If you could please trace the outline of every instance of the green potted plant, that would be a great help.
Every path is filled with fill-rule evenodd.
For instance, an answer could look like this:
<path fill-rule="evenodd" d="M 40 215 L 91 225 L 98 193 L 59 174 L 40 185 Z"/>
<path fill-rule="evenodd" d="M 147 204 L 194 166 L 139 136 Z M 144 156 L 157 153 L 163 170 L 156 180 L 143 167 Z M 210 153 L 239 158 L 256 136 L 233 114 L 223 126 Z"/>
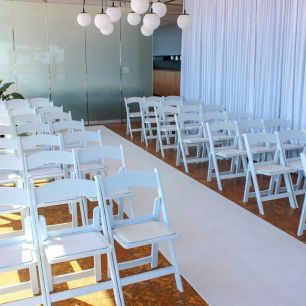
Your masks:
<path fill-rule="evenodd" d="M 24 99 L 24 97 L 20 94 L 16 92 L 11 93 L 7 93 L 7 91 L 12 84 L 14 84 L 13 82 L 7 83 L 2 84 L 3 80 L 0 80 L 0 100 L 5 100 L 20 99 Z"/>

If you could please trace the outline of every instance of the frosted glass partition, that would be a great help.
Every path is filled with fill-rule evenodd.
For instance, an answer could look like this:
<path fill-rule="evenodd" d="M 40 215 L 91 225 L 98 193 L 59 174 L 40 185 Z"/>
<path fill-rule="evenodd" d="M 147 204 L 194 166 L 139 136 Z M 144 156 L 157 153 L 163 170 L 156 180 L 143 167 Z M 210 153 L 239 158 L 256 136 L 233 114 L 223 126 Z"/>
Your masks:
<path fill-rule="evenodd" d="M 15 76 L 14 72 L 15 66 L 14 60 L 13 45 L 12 24 L 11 11 L 11 7 L 10 2 L 2 2 L 0 10 L 0 81 L 2 78 L 3 82 L 8 82 L 15 81 Z"/>
<path fill-rule="evenodd" d="M 87 77 L 89 115 L 90 121 L 119 119 L 121 116 L 121 108 L 120 97 L 121 93 L 120 78 L 120 23 L 118 22 L 114 24 L 114 32 L 108 36 L 102 35 L 100 31 L 93 24 L 86 28 Z M 97 6 L 87 7 L 87 11 L 93 16 L 100 12 L 101 8 Z"/>
<path fill-rule="evenodd" d="M 49 90 L 48 48 L 47 39 L 46 4 L 42 3 L 16 2 L 12 2 L 15 52 L 16 78 L 17 89 L 25 96 L 48 96 Z"/>
<path fill-rule="evenodd" d="M 79 12 L 79 6 L 75 5 L 67 5 L 51 3 L 48 6 L 48 33 L 50 60 L 51 97 L 56 105 L 63 105 L 65 110 L 71 110 L 74 119 L 87 119 L 87 105 L 86 84 L 85 45 L 85 29 L 78 26 L 75 17 Z"/>
<path fill-rule="evenodd" d="M 152 37 L 144 37 L 140 31 L 140 26 L 130 26 L 127 22 L 127 18 L 128 10 L 124 10 L 122 19 L 121 20 L 121 31 L 122 53 L 122 74 L 123 96 L 148 96 L 152 94 L 153 63 L 152 58 Z"/>
<path fill-rule="evenodd" d="M 0 0 L 0 79 L 7 81 L 15 81 L 17 90 L 26 97 L 49 96 L 58 105 L 63 105 L 65 110 L 71 110 L 74 119 L 82 118 L 93 123 L 105 120 L 124 119 L 123 96 L 135 96 L 152 95 L 152 38 L 143 37 L 140 31 L 140 27 L 131 27 L 126 20 L 128 10 L 124 8 L 122 20 L 114 24 L 115 28 L 113 33 L 109 36 L 102 35 L 93 22 L 86 28 L 80 27 L 75 20 L 81 9 L 81 5 L 72 4 L 44 3 Z M 95 15 L 101 10 L 100 6 L 86 6 L 86 10 L 91 14 L 93 20 Z"/>

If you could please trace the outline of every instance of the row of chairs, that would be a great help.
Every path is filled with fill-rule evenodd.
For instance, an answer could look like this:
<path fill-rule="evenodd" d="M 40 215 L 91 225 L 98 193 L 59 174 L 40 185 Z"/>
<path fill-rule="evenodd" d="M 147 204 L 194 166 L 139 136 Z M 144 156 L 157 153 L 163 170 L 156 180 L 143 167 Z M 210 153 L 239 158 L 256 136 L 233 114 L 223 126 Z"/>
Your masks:
<path fill-rule="evenodd" d="M 160 150 L 163 157 L 165 156 L 164 150 L 172 148 L 177 151 L 176 165 L 184 164 L 184 169 L 188 173 L 190 163 L 199 163 L 208 161 L 208 169 L 207 180 L 211 181 L 215 176 L 220 191 L 222 191 L 222 180 L 240 177 L 245 177 L 246 181 L 243 201 L 247 202 L 249 198 L 256 197 L 260 214 L 264 214 L 262 202 L 286 197 L 288 196 L 291 208 L 297 208 L 296 195 L 305 193 L 305 182 L 302 186 L 304 174 L 302 162 L 299 154 L 306 151 L 306 132 L 291 130 L 290 122 L 285 119 L 262 120 L 248 119 L 246 114 L 241 113 L 239 120 L 224 111 L 217 111 L 203 112 L 201 105 L 183 105 L 175 104 L 164 106 L 156 100 L 153 104 L 143 99 L 140 103 L 142 126 L 142 136 L 148 145 L 147 139 L 156 139 L 156 151 Z M 257 175 L 268 177 L 270 182 L 268 190 L 260 190 Z M 220 160 L 229 161 L 229 170 L 220 172 Z M 301 236 L 301 221 L 298 232 Z M 292 178 L 296 178 L 296 184 L 292 183 Z M 250 192 L 250 188 L 253 184 L 254 192 Z M 153 107 L 154 112 L 147 111 Z M 284 186 L 280 186 L 283 178 Z"/>
<path fill-rule="evenodd" d="M 1 253 L 0 272 L 29 268 L 30 282 L 2 288 L 0 292 L 6 293 L 31 287 L 35 296 L 12 303 L 16 305 L 32 305 L 40 303 L 47 305 L 57 301 L 98 291 L 113 288 L 117 305 L 124 305 L 122 286 L 174 273 L 179 291 L 183 290 L 173 243 L 178 235 L 170 226 L 158 173 L 130 172 L 126 170 L 123 147 L 118 148 L 102 146 L 101 132 L 93 132 L 84 130 L 74 131 L 68 121 L 59 121 L 49 126 L 49 131 L 59 135 L 53 135 L 39 129 L 34 122 L 11 127 L 11 132 L 3 133 L 4 138 L 0 138 L 1 157 L 0 162 L 0 174 L 8 174 L 1 184 L 14 183 L 15 187 L 0 187 L 0 196 L 1 214 L 7 212 L 20 212 L 22 216 L 22 236 L 16 232 L 1 237 L 0 242 Z M 51 265 L 62 262 L 94 256 L 94 269 L 57 276 L 52 275 Z M 58 226 L 47 226 L 41 210 L 45 207 L 55 206 L 67 203 L 72 216 L 72 221 L 69 227 L 65 223 Z M 152 213 L 144 216 L 136 216 L 133 207 L 133 198 L 138 188 L 153 189 L 155 196 L 152 200 Z M 117 263 L 114 241 L 118 242 L 125 250 L 145 245 L 151 245 L 151 255 L 140 259 Z M 59 292 L 53 292 L 54 284 L 85 277 L 92 275 L 97 279 L 95 284 Z M 165 241 L 169 245 L 172 263 L 169 267 L 157 268 L 159 244 Z M 153 270 L 125 277 L 120 276 L 119 271 L 128 269 L 149 263 Z M 110 280 L 102 280 L 101 254 L 106 254 Z M 110 170 L 106 163 L 108 159 L 117 161 L 116 176 L 109 176 Z M 88 217 L 88 203 L 98 201 L 98 206 L 94 209 L 92 222 Z M 123 215 L 123 201 L 128 203 L 130 207 L 128 219 Z M 82 224 L 78 227 L 77 204 L 80 208 Z M 48 183 L 40 187 L 34 187 L 43 179 L 47 179 Z M 118 215 L 113 215 L 114 202 L 118 204 Z M 10 262 L 9 255 L 13 250 L 17 256 Z M 54 125 L 62 123 L 60 130 L 55 131 Z M 38 286 L 38 278 L 40 282 L 40 294 Z M 38 268 L 39 279 L 35 269 Z M 30 123 L 32 128 L 26 128 Z M 78 241 L 85 241 L 81 245 Z"/>

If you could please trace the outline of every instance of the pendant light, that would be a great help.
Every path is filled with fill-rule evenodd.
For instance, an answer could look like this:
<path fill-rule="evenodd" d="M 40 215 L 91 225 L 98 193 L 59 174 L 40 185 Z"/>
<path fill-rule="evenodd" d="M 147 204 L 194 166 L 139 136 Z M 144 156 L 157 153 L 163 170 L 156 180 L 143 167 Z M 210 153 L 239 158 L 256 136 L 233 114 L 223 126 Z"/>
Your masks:
<path fill-rule="evenodd" d="M 120 20 L 122 14 L 121 13 L 121 8 L 119 7 L 115 7 L 114 2 L 113 0 L 112 5 L 112 6 L 107 8 L 106 13 L 109 17 L 111 22 L 116 22 Z"/>
<path fill-rule="evenodd" d="M 138 14 L 144 14 L 149 8 L 149 0 L 131 0 L 131 7 L 134 12 Z"/>
<path fill-rule="evenodd" d="M 145 15 L 143 19 L 143 24 L 148 30 L 152 30 L 153 31 L 159 27 L 160 23 L 160 19 L 158 15 L 154 13 L 152 8 L 151 6 L 150 12 Z"/>
<path fill-rule="evenodd" d="M 140 22 L 141 20 L 141 16 L 138 14 L 134 12 L 132 12 L 128 14 L 127 19 L 128 23 L 133 26 L 137 26 Z"/>
<path fill-rule="evenodd" d="M 104 0 L 102 0 L 102 4 L 101 13 L 100 13 L 95 16 L 95 21 L 94 19 L 95 24 L 98 29 L 104 29 L 110 27 L 111 21 L 110 22 L 110 17 L 105 13 L 104 12 Z"/>
<path fill-rule="evenodd" d="M 178 26 L 183 30 L 186 29 L 191 26 L 192 22 L 192 19 L 190 15 L 186 13 L 185 6 L 185 0 L 183 3 L 183 14 L 178 17 L 177 22 Z"/>
<path fill-rule="evenodd" d="M 143 24 L 141 28 L 141 34 L 142 32 L 143 36 L 151 36 L 152 35 L 154 31 L 146 28 Z"/>
<path fill-rule="evenodd" d="M 160 2 L 160 0 L 157 1 L 159 2 L 154 2 L 152 5 L 152 9 L 155 14 L 156 14 L 161 18 L 165 16 L 167 12 L 167 6 L 164 4 L 166 3 Z"/>
<path fill-rule="evenodd" d="M 83 0 L 83 8 L 82 12 L 77 15 L 77 21 L 80 26 L 87 27 L 91 22 L 91 18 L 90 14 L 86 13 L 85 10 L 85 0 Z"/>
<path fill-rule="evenodd" d="M 114 26 L 111 22 L 109 27 L 100 29 L 100 31 L 103 35 L 107 35 L 107 36 L 113 33 L 114 29 Z"/>

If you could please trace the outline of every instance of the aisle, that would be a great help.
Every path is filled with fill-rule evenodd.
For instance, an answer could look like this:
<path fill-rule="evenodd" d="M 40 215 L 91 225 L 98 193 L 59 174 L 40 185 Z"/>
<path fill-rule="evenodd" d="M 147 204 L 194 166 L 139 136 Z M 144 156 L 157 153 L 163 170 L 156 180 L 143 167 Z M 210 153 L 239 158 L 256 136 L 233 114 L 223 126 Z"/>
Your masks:
<path fill-rule="evenodd" d="M 236 205 L 232 202 L 182 173 L 123 138 L 103 126 L 103 137 L 105 145 L 115 145 L 124 144 L 128 169 L 151 170 L 155 167 L 160 171 L 172 226 L 180 232 L 181 237 L 177 243 L 177 252 L 182 274 L 189 282 L 209 304 L 215 306 L 288 305 L 305 305 L 306 301 L 306 248 L 304 244 L 261 219 Z M 140 200 L 147 197 L 147 193 L 134 201 L 138 212 L 144 212 L 146 208 Z"/>

